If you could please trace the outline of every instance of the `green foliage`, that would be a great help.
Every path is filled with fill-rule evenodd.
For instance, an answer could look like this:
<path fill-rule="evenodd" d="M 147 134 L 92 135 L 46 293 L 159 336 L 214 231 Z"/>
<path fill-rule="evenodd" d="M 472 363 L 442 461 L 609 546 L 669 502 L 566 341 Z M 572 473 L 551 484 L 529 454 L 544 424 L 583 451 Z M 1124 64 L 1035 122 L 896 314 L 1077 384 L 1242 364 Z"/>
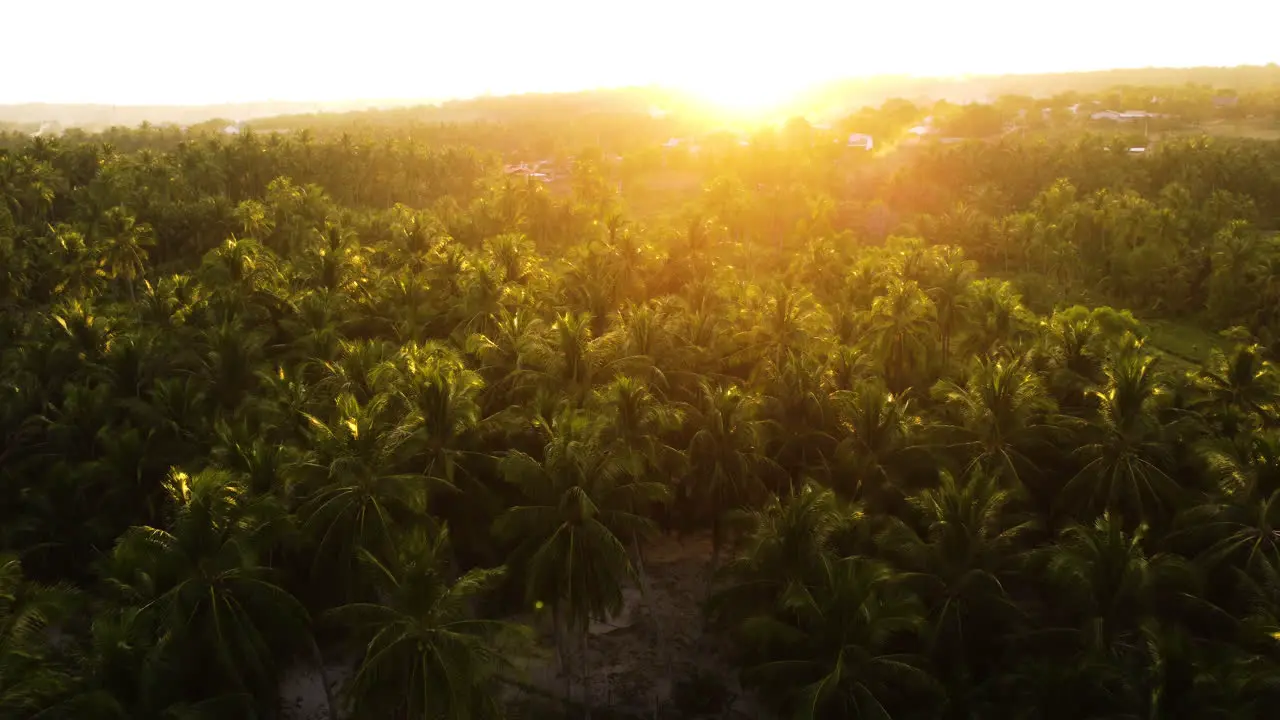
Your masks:
<path fill-rule="evenodd" d="M 644 556 L 655 532 L 709 532 L 707 625 L 764 706 L 797 717 L 955 718 L 1260 717 L 1280 698 L 1280 543 L 1280 381 L 1273 364 L 1280 324 L 1280 153 L 1273 142 L 1164 136 L 1139 156 L 1125 137 L 1091 133 L 1064 97 L 927 108 L 899 100 L 849 117 L 839 131 L 876 133 L 876 151 L 845 148 L 846 136 L 800 121 L 750 137 L 708 136 L 697 151 L 660 146 L 674 128 L 617 118 L 535 124 L 526 138 L 509 125 L 370 125 L 341 135 L 337 119 L 293 119 L 290 133 L 219 135 L 161 127 L 34 139 L 6 137 L 0 163 L 0 716 L 74 718 L 277 717 L 280 679 L 297 667 L 354 656 L 354 673 L 331 707 L 367 718 L 498 717 L 531 632 L 502 619 L 545 606 L 567 685 L 578 675 L 584 691 L 571 707 L 590 707 L 591 625 L 620 613 L 633 583 L 649 592 Z M 932 112 L 940 125 L 983 142 L 896 142 Z M 543 180 L 503 173 L 495 154 L 552 169 Z M 1189 87 L 1167 94 L 1189 116 L 1210 97 Z M 1152 92 L 1127 89 L 1098 97 L 1145 107 Z"/>

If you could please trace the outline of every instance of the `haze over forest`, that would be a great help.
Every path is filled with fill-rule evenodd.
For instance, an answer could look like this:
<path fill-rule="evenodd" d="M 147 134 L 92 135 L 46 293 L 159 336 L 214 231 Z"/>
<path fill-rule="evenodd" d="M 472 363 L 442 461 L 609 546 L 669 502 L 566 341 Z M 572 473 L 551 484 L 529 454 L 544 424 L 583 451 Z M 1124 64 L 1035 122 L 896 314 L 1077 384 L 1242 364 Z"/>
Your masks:
<path fill-rule="evenodd" d="M 39 103 L 0 105 L 0 123 L 35 131 L 45 124 L 94 130 L 114 126 L 132 127 L 141 123 L 192 125 L 217 119 L 236 122 L 286 115 L 325 113 L 357 113 L 370 110 L 413 108 L 412 119 L 421 122 L 462 122 L 505 119 L 533 109 L 577 115 L 599 113 L 649 113 L 656 109 L 681 111 L 704 118 L 718 116 L 738 119 L 732 107 L 727 109 L 692 92 L 654 86 L 561 93 L 523 94 L 469 99 L 287 102 L 268 101 L 206 105 L 126 105 Z M 864 106 L 875 106 L 893 97 L 922 101 L 946 100 L 955 103 L 988 102 L 1004 95 L 1050 96 L 1069 91 L 1088 93 L 1124 86 L 1163 86 L 1173 84 L 1192 84 L 1244 90 L 1268 87 L 1280 77 L 1280 68 L 1273 64 L 1265 66 L 1118 69 L 1102 71 L 1027 75 L 994 75 L 956 78 L 897 76 L 843 79 L 827 82 L 753 113 L 755 120 L 778 120 L 801 114 L 816 119 L 838 118 Z"/>

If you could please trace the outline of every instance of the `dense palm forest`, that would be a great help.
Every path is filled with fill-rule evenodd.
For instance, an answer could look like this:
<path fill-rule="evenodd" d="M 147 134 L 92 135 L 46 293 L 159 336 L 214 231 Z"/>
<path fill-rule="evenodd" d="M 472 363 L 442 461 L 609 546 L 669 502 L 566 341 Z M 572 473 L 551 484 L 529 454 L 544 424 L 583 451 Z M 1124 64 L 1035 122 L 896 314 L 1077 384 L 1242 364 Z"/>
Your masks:
<path fill-rule="evenodd" d="M 703 623 L 759 715 L 813 718 L 1266 718 L 1280 698 L 1280 375 L 1269 361 L 1280 337 L 1280 143 L 1252 140 L 1171 139 L 1136 157 L 1129 141 L 1085 133 L 913 147 L 868 155 L 795 123 L 744 142 L 706 143 L 700 153 L 654 147 L 638 165 L 600 149 L 578 152 L 554 183 L 505 175 L 491 126 L 447 130 L 457 145 L 383 128 L 361 135 L 143 130 L 4 141 L 0 165 L 0 718 L 279 718 L 279 686 L 288 669 L 349 659 L 352 674 L 330 697 L 333 718 L 469 718 L 532 713 L 521 657 L 552 646 L 563 683 L 547 716 L 623 713 L 588 690 L 590 626 L 621 611 L 625 592 L 650 592 L 645 553 L 659 537 L 708 536 L 711 550 L 697 588 Z M 669 678 L 678 687 L 643 717 L 722 716 L 702 678 Z M 1195 357 L 1152 341 L 1149 319 L 1205 329 L 1213 340 Z M 699 187 L 671 202 L 643 178 L 680 170 Z"/>

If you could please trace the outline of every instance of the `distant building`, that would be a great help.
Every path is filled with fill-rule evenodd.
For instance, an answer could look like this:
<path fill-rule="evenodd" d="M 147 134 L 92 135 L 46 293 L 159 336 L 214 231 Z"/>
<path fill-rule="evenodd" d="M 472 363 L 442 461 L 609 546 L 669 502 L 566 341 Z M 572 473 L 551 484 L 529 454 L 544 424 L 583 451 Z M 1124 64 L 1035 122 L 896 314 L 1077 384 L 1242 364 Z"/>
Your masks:
<path fill-rule="evenodd" d="M 1232 108 L 1238 106 L 1239 100 L 1239 96 L 1215 96 L 1212 101 L 1215 108 Z"/>
<path fill-rule="evenodd" d="M 861 133 L 854 133 L 849 136 L 847 142 L 847 147 L 855 147 L 869 151 L 873 149 L 874 145 L 874 141 L 873 136 Z"/>
<path fill-rule="evenodd" d="M 1135 120 L 1156 118 L 1163 117 L 1162 115 L 1145 111 L 1136 110 L 1132 110 L 1120 112 L 1111 110 L 1105 110 L 1093 113 L 1090 117 L 1094 120 L 1105 120 L 1115 122 L 1131 122 Z"/>
<path fill-rule="evenodd" d="M 531 165 L 524 163 L 504 166 L 504 172 L 509 175 L 543 181 L 548 181 L 554 179 L 551 170 L 550 161 L 543 160 Z"/>

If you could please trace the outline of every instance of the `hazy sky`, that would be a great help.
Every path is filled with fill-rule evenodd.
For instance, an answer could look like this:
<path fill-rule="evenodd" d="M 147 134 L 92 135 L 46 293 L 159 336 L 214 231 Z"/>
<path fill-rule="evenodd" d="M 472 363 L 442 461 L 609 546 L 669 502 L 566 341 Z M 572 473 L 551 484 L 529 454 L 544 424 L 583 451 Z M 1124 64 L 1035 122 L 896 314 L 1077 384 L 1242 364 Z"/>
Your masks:
<path fill-rule="evenodd" d="M 211 103 L 231 101 L 428 98 L 655 83 L 706 91 L 728 101 L 767 97 L 832 77 L 893 73 L 940 74 L 1081 70 L 1120 67 L 1253 64 L 1280 61 L 1280 0 L 1056 0 L 904 0 L 897 2 L 794 0 L 358 0 L 0 0 L 0 16 L 6 29 L 0 48 L 0 102 Z"/>

